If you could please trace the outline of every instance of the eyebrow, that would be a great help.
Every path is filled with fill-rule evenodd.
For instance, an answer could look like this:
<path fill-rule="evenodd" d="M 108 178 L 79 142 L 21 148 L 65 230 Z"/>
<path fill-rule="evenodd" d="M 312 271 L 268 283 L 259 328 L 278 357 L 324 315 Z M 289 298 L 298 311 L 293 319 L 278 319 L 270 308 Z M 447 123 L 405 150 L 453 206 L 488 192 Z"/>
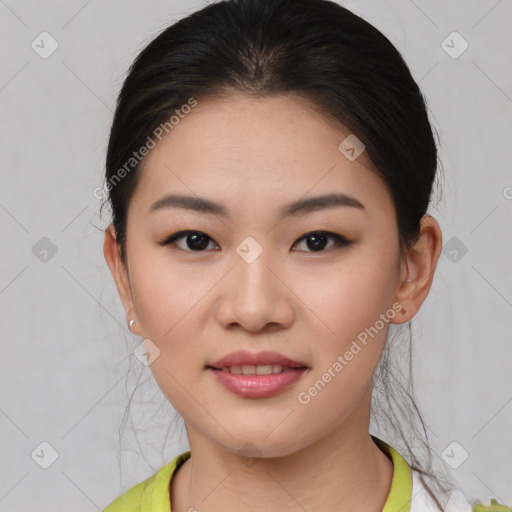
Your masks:
<path fill-rule="evenodd" d="M 337 207 L 353 207 L 364 211 L 366 209 L 361 202 L 354 197 L 340 193 L 333 193 L 325 195 L 301 199 L 283 206 L 279 211 L 279 215 L 283 218 L 289 216 L 297 216 L 325 209 Z M 155 202 L 148 210 L 148 214 L 164 209 L 171 208 L 180 208 L 230 218 L 229 211 L 221 204 L 205 198 L 172 194 L 168 194 Z"/>

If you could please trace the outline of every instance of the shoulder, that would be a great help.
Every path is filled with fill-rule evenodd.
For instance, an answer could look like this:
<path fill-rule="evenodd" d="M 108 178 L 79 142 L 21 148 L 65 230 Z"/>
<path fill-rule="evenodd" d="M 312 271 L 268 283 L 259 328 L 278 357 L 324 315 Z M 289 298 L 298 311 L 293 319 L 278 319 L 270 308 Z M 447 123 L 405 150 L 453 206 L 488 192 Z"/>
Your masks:
<path fill-rule="evenodd" d="M 142 497 L 144 493 L 144 489 L 149 483 L 149 479 L 134 486 L 110 503 L 102 512 L 119 512 L 124 511 L 129 512 L 133 512 L 142 510 Z"/>
<path fill-rule="evenodd" d="M 435 502 L 426 489 L 420 478 L 420 474 L 416 471 L 412 469 L 412 485 L 411 512 L 440 512 Z M 445 512 L 473 512 L 471 504 L 468 501 L 462 491 L 456 489 L 452 491 L 447 500 L 443 503 Z"/>
<path fill-rule="evenodd" d="M 151 511 L 158 512 L 163 511 L 167 512 L 170 510 L 169 495 L 169 483 L 177 467 L 183 462 L 190 457 L 190 450 L 179 455 L 166 465 L 161 468 L 152 476 L 130 488 L 123 494 L 110 503 L 102 512 L 147 512 Z"/>
<path fill-rule="evenodd" d="M 495 499 L 490 499 L 490 505 L 485 505 L 478 501 L 474 505 L 473 512 L 512 512 L 512 508 L 500 503 Z"/>
<path fill-rule="evenodd" d="M 473 500 L 473 503 L 470 503 L 462 491 L 458 489 L 454 489 L 449 496 L 447 500 L 443 503 L 445 512 L 512 512 L 512 509 L 502 504 L 498 503 L 495 499 L 491 499 L 490 505 L 483 505 L 481 502 Z M 436 504 L 421 482 L 419 472 L 412 470 L 412 492 L 410 512 L 440 512 Z"/>

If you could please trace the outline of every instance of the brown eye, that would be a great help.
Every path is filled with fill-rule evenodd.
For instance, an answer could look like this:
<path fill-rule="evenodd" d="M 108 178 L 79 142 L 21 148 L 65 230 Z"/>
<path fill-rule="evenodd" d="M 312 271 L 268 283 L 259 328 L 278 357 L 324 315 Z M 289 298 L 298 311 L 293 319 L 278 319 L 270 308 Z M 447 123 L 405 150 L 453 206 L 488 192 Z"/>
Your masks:
<path fill-rule="evenodd" d="M 209 236 L 199 231 L 181 231 L 174 234 L 169 237 L 163 242 L 160 244 L 165 246 L 173 244 L 177 241 L 185 238 L 186 242 L 186 247 L 181 246 L 176 243 L 179 248 L 191 252 L 202 252 L 208 248 L 209 243 L 213 241 Z"/>
<path fill-rule="evenodd" d="M 309 252 L 322 252 L 326 251 L 326 246 L 328 243 L 327 241 L 330 239 L 334 241 L 334 244 L 330 247 L 327 250 L 331 249 L 334 247 L 347 246 L 351 244 L 352 242 L 340 235 L 333 233 L 322 231 L 308 233 L 301 237 L 296 243 L 296 244 L 302 241 L 306 241 L 306 245 L 311 251 Z"/>

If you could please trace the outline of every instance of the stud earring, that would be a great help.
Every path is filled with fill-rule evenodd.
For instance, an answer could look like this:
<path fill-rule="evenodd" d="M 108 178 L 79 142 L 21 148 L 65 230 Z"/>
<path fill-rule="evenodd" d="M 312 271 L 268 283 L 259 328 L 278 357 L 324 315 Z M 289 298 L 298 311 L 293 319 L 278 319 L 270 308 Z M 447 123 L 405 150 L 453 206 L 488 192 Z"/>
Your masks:
<path fill-rule="evenodd" d="M 131 327 L 132 327 L 135 321 L 135 320 L 131 319 L 133 320 L 130 320 L 129 325 L 130 332 L 131 331 Z"/>

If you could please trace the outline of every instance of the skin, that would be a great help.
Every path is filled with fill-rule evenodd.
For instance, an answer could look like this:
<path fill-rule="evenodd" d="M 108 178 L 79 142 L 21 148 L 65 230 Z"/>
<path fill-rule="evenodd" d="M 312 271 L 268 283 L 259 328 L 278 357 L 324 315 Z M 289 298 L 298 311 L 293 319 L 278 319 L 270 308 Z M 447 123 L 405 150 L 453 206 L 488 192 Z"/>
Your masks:
<path fill-rule="evenodd" d="M 413 318 L 428 294 L 443 241 L 438 223 L 430 216 L 422 217 L 420 240 L 400 259 L 395 208 L 385 184 L 373 171 L 365 153 L 352 162 L 337 149 L 350 130 L 316 112 L 307 101 L 288 94 L 259 99 L 236 92 L 228 97 L 200 102 L 146 157 L 141 179 L 130 202 L 127 225 L 127 268 L 121 262 L 112 225 L 105 230 L 104 253 L 129 320 L 136 320 L 131 331 L 156 345 L 161 352 L 150 367 L 163 393 L 184 419 L 193 456 L 179 468 L 171 485 L 171 511 L 187 511 L 191 506 L 201 511 L 354 510 L 381 511 L 390 490 L 393 468 L 391 460 L 378 448 L 369 435 L 372 376 L 382 354 L 390 323 L 400 324 Z M 239 348 L 254 352 L 274 350 L 310 366 L 297 383 L 276 396 L 261 399 L 243 398 L 228 392 L 204 366 Z M 396 302 L 404 307 L 306 406 L 298 401 L 297 394 L 308 389 L 351 345 L 359 333 L 376 322 Z M 344 206 L 281 219 L 276 215 L 281 206 L 292 201 L 335 191 L 353 196 L 364 205 L 365 210 Z M 210 199 L 222 203 L 230 212 L 231 218 L 174 208 L 147 213 L 153 202 L 170 192 Z M 314 230 L 343 235 L 354 244 L 340 247 L 328 237 L 324 250 L 316 253 L 302 236 Z M 195 251 L 187 246 L 187 236 L 166 247 L 159 244 L 172 234 L 189 229 L 210 236 L 207 248 Z M 248 235 L 254 238 L 264 250 L 256 260 L 248 264 L 235 250 Z M 249 441 L 261 454 L 248 465 L 238 456 Z"/>

